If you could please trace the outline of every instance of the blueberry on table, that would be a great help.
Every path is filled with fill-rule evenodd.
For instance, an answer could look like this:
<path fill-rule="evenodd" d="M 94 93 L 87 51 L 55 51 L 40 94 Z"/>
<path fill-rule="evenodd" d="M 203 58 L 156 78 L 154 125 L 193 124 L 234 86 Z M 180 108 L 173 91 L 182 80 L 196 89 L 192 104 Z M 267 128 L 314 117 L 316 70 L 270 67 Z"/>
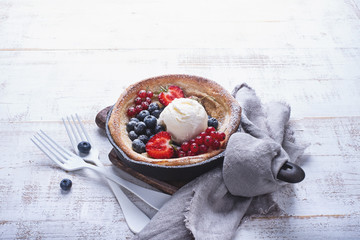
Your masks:
<path fill-rule="evenodd" d="M 132 121 L 131 121 L 127 123 L 126 128 L 127 132 L 129 132 L 133 130 L 134 130 L 134 128 L 137 123 L 138 122 Z"/>
<path fill-rule="evenodd" d="M 151 113 L 156 110 L 159 110 L 159 105 L 157 103 L 153 102 L 152 104 L 151 102 L 148 108 L 148 111 Z"/>
<path fill-rule="evenodd" d="M 146 124 L 143 122 L 139 122 L 135 125 L 134 130 L 137 135 L 140 135 L 145 134 L 146 130 Z"/>
<path fill-rule="evenodd" d="M 216 129 L 218 128 L 218 120 L 216 118 L 210 117 L 208 120 L 208 127 L 212 126 L 213 127 Z"/>
<path fill-rule="evenodd" d="M 152 129 L 156 127 L 157 123 L 157 121 L 156 117 L 155 117 L 151 115 L 147 116 L 144 119 L 144 123 L 146 124 L 147 128 L 148 128 Z"/>
<path fill-rule="evenodd" d="M 62 189 L 66 191 L 70 190 L 70 189 L 72 186 L 72 181 L 69 179 L 63 179 L 60 183 L 61 190 Z"/>
<path fill-rule="evenodd" d="M 145 144 L 148 142 L 149 138 L 147 135 L 141 135 L 137 138 L 140 140 Z"/>
<path fill-rule="evenodd" d="M 144 153 L 146 151 L 145 144 L 144 142 L 138 139 L 135 139 L 132 143 L 132 148 L 135 152 L 140 153 Z"/>
<path fill-rule="evenodd" d="M 146 116 L 150 115 L 150 112 L 147 110 L 142 110 L 137 116 L 137 118 L 141 121 L 143 121 Z"/>
<path fill-rule="evenodd" d="M 161 110 L 155 110 L 151 112 L 151 115 L 155 117 L 155 118 L 159 118 L 160 114 L 161 114 Z"/>
<path fill-rule="evenodd" d="M 134 132 L 136 131 L 130 131 L 128 134 L 129 137 L 131 141 L 133 141 L 138 138 L 138 135 Z"/>
<path fill-rule="evenodd" d="M 91 145 L 90 143 L 86 141 L 83 141 L 79 143 L 77 147 L 80 153 L 88 154 L 89 153 L 91 149 Z"/>

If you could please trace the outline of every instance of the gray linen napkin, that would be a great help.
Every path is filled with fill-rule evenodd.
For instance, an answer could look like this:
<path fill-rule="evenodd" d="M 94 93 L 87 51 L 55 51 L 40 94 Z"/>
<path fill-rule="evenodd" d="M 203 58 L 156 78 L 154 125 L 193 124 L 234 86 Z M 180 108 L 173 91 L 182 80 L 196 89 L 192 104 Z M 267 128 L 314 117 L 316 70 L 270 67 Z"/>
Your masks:
<path fill-rule="evenodd" d="M 249 205 L 258 207 L 258 203 L 250 205 L 254 197 L 276 191 L 286 183 L 276 179 L 277 174 L 282 165 L 287 161 L 295 161 L 304 151 L 307 145 L 296 143 L 291 130 L 288 125 L 290 114 L 290 107 L 283 103 L 270 103 L 266 105 L 261 104 L 253 89 L 243 83 L 234 89 L 233 95 L 242 107 L 241 129 L 230 137 L 225 154 L 223 167 L 218 167 L 193 180 L 177 191 L 170 200 L 166 203 L 141 232 L 134 236 L 134 239 L 159 240 L 170 239 L 231 239 L 239 226 L 241 220 L 246 212 L 256 212 L 256 210 L 249 211 Z"/>

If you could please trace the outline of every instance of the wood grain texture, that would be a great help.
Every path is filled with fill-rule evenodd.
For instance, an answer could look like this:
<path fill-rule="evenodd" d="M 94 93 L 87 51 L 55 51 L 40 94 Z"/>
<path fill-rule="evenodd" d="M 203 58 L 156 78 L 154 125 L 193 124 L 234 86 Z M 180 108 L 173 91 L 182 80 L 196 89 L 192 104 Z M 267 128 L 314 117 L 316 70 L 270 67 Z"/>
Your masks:
<path fill-rule="evenodd" d="M 305 181 L 288 186 L 268 197 L 272 211 L 245 217 L 234 239 L 360 239 L 360 161 L 360 2 L 356 0 L 287 1 L 283 0 L 266 1 L 262 0 L 189 1 L 142 1 L 89 0 L 85 1 L 1 0 L 0 6 L 0 239 L 130 239 L 133 235 L 127 227 L 121 210 L 112 193 L 103 179 L 89 170 L 65 172 L 57 167 L 30 142 L 29 138 L 41 128 L 66 147 L 71 147 L 60 118 L 78 112 L 100 151 L 101 160 L 108 170 L 145 187 L 152 188 L 113 166 L 107 156 L 112 147 L 94 121 L 96 114 L 105 107 L 114 104 L 121 92 L 131 83 L 154 76 L 179 73 L 197 75 L 216 81 L 230 91 L 237 85 L 246 82 L 253 87 L 264 102 L 272 100 L 286 101 L 292 108 L 292 124 L 300 138 L 311 143 L 300 163 L 306 173 Z M 66 194 L 60 191 L 59 182 L 65 177 L 73 179 L 73 188 Z M 133 195 L 126 194 L 151 217 L 156 212 L 147 207 Z"/>

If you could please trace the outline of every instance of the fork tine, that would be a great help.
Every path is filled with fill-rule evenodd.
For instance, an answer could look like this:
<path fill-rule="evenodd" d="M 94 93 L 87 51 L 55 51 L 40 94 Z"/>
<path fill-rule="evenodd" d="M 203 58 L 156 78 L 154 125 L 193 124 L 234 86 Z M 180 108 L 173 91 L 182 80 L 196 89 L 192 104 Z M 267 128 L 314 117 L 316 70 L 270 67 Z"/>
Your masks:
<path fill-rule="evenodd" d="M 77 143 L 75 139 L 74 140 L 74 136 L 71 132 L 68 125 L 64 119 L 63 117 L 62 120 L 65 127 L 67 133 L 71 143 L 75 151 L 77 148 Z"/>
<path fill-rule="evenodd" d="M 74 124 L 78 134 L 80 137 L 80 141 L 85 141 L 83 140 L 89 141 L 85 138 L 87 137 L 83 134 L 85 133 L 81 131 L 79 127 L 79 125 L 76 121 L 73 115 L 71 115 L 71 116 L 73 123 Z"/>
<path fill-rule="evenodd" d="M 72 131 L 72 133 L 75 139 L 76 143 L 76 144 L 80 142 L 81 142 L 81 136 L 79 136 L 74 128 L 74 127 L 68 115 L 67 118 L 68 124 L 69 124 Z"/>
<path fill-rule="evenodd" d="M 80 128 L 81 128 L 83 133 L 85 136 L 87 141 L 91 144 L 92 144 L 92 141 L 90 137 L 84 127 L 84 126 L 81 121 L 77 113 L 75 115 L 77 119 L 78 123 L 79 121 Z"/>
<path fill-rule="evenodd" d="M 41 139 L 39 139 L 35 134 L 34 137 L 42 146 L 36 144 L 47 156 L 61 166 L 66 160 L 54 151 L 53 149 L 49 148 L 48 143 L 45 143 L 43 142 L 47 140 L 42 141 Z M 39 133 L 37 134 L 41 137 L 42 137 Z"/>
<path fill-rule="evenodd" d="M 52 156 L 47 152 L 45 148 L 40 145 L 32 138 L 29 139 L 46 155 L 52 160 L 59 165 L 62 165 L 62 163 L 58 160 Z M 35 135 L 34 138 L 36 138 Z M 37 141 L 39 141 L 38 139 Z"/>
<path fill-rule="evenodd" d="M 55 146 L 54 145 L 57 147 L 53 147 L 57 152 L 65 158 L 69 157 L 70 156 L 76 156 L 76 155 L 63 147 L 57 143 L 44 132 L 41 129 L 40 132 L 50 141 L 51 141 L 52 144 L 49 145 Z M 67 156 L 64 155 L 66 152 Z M 40 134 L 39 135 L 44 139 Z M 46 142 L 46 139 L 45 140 Z"/>

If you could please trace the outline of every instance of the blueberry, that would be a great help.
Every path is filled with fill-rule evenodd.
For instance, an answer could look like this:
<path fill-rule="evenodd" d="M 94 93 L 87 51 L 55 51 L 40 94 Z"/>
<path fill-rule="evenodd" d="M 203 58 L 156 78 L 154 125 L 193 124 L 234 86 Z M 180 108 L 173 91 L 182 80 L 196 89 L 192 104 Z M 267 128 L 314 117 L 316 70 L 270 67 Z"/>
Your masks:
<path fill-rule="evenodd" d="M 149 137 L 145 135 L 141 135 L 137 138 L 140 140 L 145 144 L 148 142 L 149 138 Z"/>
<path fill-rule="evenodd" d="M 88 154 L 89 153 L 91 149 L 91 145 L 90 143 L 86 141 L 83 141 L 79 143 L 77 147 L 80 153 Z"/>
<path fill-rule="evenodd" d="M 159 110 L 159 105 L 156 103 L 154 102 L 150 104 L 148 108 L 148 110 L 150 113 L 156 110 Z"/>
<path fill-rule="evenodd" d="M 153 134 L 153 129 L 146 129 L 146 135 L 149 137 L 153 135 L 154 133 Z"/>
<path fill-rule="evenodd" d="M 139 122 L 139 119 L 138 119 L 134 117 L 130 119 L 129 122 L 133 121 L 138 122 Z"/>
<path fill-rule="evenodd" d="M 150 112 L 147 110 L 142 110 L 137 116 L 137 118 L 141 121 L 143 121 L 146 116 L 150 115 Z"/>
<path fill-rule="evenodd" d="M 129 132 L 133 130 L 134 130 L 134 128 L 137 123 L 138 122 L 132 121 L 131 121 L 127 123 L 126 128 L 127 132 Z"/>
<path fill-rule="evenodd" d="M 132 141 L 133 141 L 138 138 L 138 135 L 134 132 L 136 131 L 130 131 L 128 134 L 128 135 L 131 140 Z"/>
<path fill-rule="evenodd" d="M 140 153 L 144 153 L 146 150 L 145 145 L 144 141 L 143 143 L 140 139 L 135 139 L 132 143 L 132 148 L 135 152 Z"/>
<path fill-rule="evenodd" d="M 161 125 L 157 125 L 155 128 L 155 134 L 161 132 L 161 131 L 165 131 L 165 128 Z"/>
<path fill-rule="evenodd" d="M 135 125 L 134 130 L 137 135 L 140 135 L 145 134 L 146 130 L 146 124 L 143 122 L 139 122 Z"/>
<path fill-rule="evenodd" d="M 149 115 L 150 116 L 146 116 L 144 119 L 144 122 L 148 128 L 152 129 L 156 127 L 157 123 L 157 121 L 156 117 Z"/>
<path fill-rule="evenodd" d="M 161 114 L 161 110 L 155 110 L 150 114 L 153 116 L 157 118 L 159 118 L 160 114 Z"/>
<path fill-rule="evenodd" d="M 63 179 L 60 183 L 61 190 L 62 189 L 66 191 L 70 190 L 70 189 L 72 186 L 72 181 L 69 179 Z"/>
<path fill-rule="evenodd" d="M 218 127 L 218 120 L 216 118 L 210 117 L 208 120 L 208 126 L 210 127 L 211 126 L 215 128 L 216 130 Z"/>

